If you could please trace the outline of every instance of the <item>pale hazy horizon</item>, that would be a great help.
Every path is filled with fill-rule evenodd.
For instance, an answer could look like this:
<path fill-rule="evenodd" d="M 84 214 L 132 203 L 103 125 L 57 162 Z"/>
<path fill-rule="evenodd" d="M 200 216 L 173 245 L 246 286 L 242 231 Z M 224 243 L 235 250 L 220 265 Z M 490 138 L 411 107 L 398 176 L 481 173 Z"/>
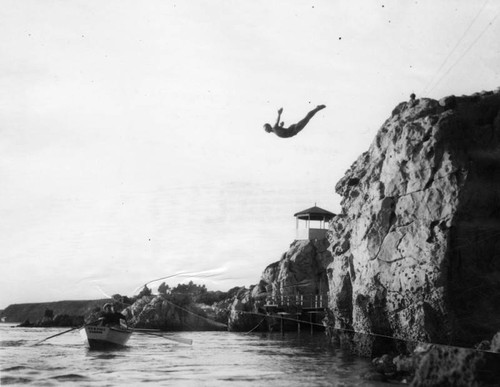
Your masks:
<path fill-rule="evenodd" d="M 295 237 L 295 213 L 315 204 L 336 213 L 340 211 L 340 198 L 334 192 L 335 184 L 369 144 L 394 107 L 415 92 L 418 98 L 436 98 L 497 89 L 500 85 L 500 2 L 491 1 L 298 1 L 122 1 L 5 0 L 0 15 L 0 125 L 2 157 L 0 163 L 0 253 L 0 309 L 15 303 L 102 298 L 116 293 L 131 296 L 136 289 L 149 280 L 182 272 L 194 273 L 167 279 L 169 286 L 191 280 L 215 291 L 256 284 L 266 266 L 280 259 Z M 262 124 L 275 122 L 277 109 L 283 106 L 286 126 L 295 122 L 318 104 L 326 105 L 297 136 L 286 140 L 264 132 Z"/>

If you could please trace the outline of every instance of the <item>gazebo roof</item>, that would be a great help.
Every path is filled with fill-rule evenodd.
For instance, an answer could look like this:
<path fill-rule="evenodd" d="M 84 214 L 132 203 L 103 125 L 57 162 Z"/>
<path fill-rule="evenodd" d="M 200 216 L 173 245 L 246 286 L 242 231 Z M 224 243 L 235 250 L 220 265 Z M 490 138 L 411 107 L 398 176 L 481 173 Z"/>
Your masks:
<path fill-rule="evenodd" d="M 337 215 L 333 213 L 323 209 L 316 206 L 307 209 L 299 212 L 293 215 L 299 219 L 304 220 L 329 220 L 336 216 Z"/>

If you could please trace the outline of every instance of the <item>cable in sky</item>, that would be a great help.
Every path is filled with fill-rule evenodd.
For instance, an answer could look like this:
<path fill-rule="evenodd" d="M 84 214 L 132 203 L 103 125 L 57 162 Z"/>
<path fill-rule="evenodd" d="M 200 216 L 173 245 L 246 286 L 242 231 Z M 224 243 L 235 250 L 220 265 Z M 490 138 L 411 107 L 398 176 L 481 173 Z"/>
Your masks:
<path fill-rule="evenodd" d="M 421 95 L 427 94 L 427 91 L 434 81 L 436 77 L 444 67 L 448 60 L 453 54 L 456 50 L 479 16 L 485 7 L 489 0 L 485 0 L 485 1 L 468 26 L 453 48 L 448 54 L 439 67 L 431 79 L 424 88 L 421 93 Z"/>
<path fill-rule="evenodd" d="M 449 73 L 460 61 L 470 50 L 484 34 L 495 21 L 499 15 L 500 11 L 499 11 L 480 33 L 477 37 L 467 48 L 463 53 L 448 69 L 439 79 L 436 83 L 429 91 L 429 93 L 433 91 Z"/>
<path fill-rule="evenodd" d="M 197 272 L 188 272 L 184 271 L 178 272 L 174 274 L 158 278 L 151 280 L 144 284 L 134 289 L 133 293 L 135 294 L 138 290 L 143 288 L 149 284 L 162 280 L 175 277 L 202 278 L 207 278 L 217 276 L 221 274 L 228 269 L 225 267 L 221 267 L 213 269 Z"/>

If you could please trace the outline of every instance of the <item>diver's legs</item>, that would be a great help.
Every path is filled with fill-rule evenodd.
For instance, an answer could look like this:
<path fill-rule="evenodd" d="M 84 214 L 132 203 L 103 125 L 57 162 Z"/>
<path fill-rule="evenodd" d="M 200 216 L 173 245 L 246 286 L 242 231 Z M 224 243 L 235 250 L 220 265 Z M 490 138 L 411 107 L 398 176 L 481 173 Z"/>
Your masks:
<path fill-rule="evenodd" d="M 297 133 L 301 131 L 307 124 L 312 117 L 319 111 L 325 108 L 327 106 L 323 105 L 319 105 L 308 113 L 307 113 L 306 117 L 293 126 L 295 126 L 294 131 Z"/>

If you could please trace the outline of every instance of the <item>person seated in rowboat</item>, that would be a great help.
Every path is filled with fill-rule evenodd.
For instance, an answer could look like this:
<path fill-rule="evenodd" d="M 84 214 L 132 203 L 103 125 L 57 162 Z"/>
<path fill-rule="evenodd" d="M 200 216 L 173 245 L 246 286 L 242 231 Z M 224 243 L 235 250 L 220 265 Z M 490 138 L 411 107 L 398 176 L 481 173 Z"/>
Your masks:
<path fill-rule="evenodd" d="M 325 108 L 325 105 L 318 105 L 317 107 L 308 113 L 304 119 L 295 124 L 290 125 L 288 128 L 284 127 L 284 122 L 280 122 L 283 108 L 278 109 L 278 117 L 276 122 L 274 126 L 272 126 L 268 123 L 264 124 L 265 131 L 269 133 L 273 132 L 279 137 L 284 138 L 288 138 L 294 136 L 300 132 L 308 123 L 313 116 L 319 111 Z"/>
<path fill-rule="evenodd" d="M 123 328 L 127 328 L 126 317 L 122 314 L 118 312 L 115 312 L 114 307 L 111 303 L 107 303 L 103 306 L 103 310 L 100 315 L 99 321 L 99 325 L 106 326 L 118 326 Z"/>

